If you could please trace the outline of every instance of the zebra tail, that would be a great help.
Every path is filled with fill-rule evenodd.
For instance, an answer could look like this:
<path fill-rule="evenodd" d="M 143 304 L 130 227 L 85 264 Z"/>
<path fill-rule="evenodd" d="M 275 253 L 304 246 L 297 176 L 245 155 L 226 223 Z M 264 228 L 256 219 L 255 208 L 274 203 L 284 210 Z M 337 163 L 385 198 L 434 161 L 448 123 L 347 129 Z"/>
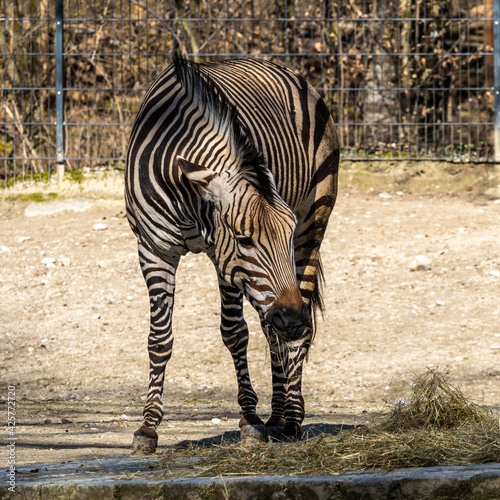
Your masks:
<path fill-rule="evenodd" d="M 311 308 L 312 330 L 313 334 L 311 339 L 311 343 L 314 340 L 316 333 L 318 311 L 321 315 L 322 320 L 324 316 L 324 302 L 322 297 L 325 279 L 324 278 L 324 272 L 321 258 L 318 254 L 318 264 L 316 278 L 316 286 L 313 294 L 311 297 Z"/>

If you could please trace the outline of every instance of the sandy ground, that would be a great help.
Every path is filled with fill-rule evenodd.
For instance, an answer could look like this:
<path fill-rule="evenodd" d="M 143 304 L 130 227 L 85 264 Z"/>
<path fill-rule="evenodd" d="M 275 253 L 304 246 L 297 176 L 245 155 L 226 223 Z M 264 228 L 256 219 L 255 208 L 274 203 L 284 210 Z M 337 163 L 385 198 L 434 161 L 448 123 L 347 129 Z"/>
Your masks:
<path fill-rule="evenodd" d="M 438 194 L 427 196 L 392 190 L 389 198 L 355 188 L 341 191 L 322 249 L 326 280 L 324 295 L 326 311 L 306 368 L 304 390 L 307 406 L 306 423 L 359 423 L 388 408 L 395 398 L 409 395 L 411 381 L 428 367 L 437 367 L 476 402 L 494 406 L 500 404 L 500 204 L 493 199 L 472 196 L 466 187 L 467 197 Z M 7 423 L 7 386 L 15 386 L 16 410 L 16 465 L 35 464 L 129 455 L 132 433 L 139 426 L 147 387 L 148 298 L 137 260 L 135 240 L 126 222 L 119 182 L 106 196 L 94 194 L 93 206 L 80 214 L 70 211 L 29 218 L 23 214 L 28 202 L 4 200 L 0 205 L 0 400 L 2 420 Z M 174 323 L 174 356 L 167 368 L 164 421 L 159 430 L 160 447 L 224 434 L 237 429 L 239 407 L 236 402 L 236 384 L 232 362 L 219 337 L 219 300 L 214 268 L 204 255 L 187 255 L 179 268 Z M 270 389 L 269 357 L 255 312 L 248 306 L 245 313 L 251 329 L 250 367 L 264 417 L 269 413 Z M 429 271 L 410 271 L 410 265 L 417 255 L 424 255 L 432 262 Z M 81 187 L 70 196 L 89 197 Z"/>

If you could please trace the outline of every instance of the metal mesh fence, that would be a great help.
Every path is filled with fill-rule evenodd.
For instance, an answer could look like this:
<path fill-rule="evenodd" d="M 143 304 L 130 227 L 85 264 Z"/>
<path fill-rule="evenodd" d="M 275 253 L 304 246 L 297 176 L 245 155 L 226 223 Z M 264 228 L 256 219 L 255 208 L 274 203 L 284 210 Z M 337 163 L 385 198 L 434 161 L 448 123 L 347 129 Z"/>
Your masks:
<path fill-rule="evenodd" d="M 438 159 L 487 162 L 494 158 L 494 0 L 324 0 L 211 0 L 55 0 L 63 5 L 62 94 L 64 121 L 63 158 L 67 168 L 123 164 L 131 126 L 146 88 L 168 63 L 172 50 L 180 50 L 200 61 L 248 55 L 263 57 L 286 65 L 304 76 L 323 95 L 338 126 L 344 159 Z M 53 0 L 0 0 L 0 63 L 3 104 L 0 108 L 0 177 L 6 180 L 52 174 L 56 161 L 56 79 L 56 14 Z"/>

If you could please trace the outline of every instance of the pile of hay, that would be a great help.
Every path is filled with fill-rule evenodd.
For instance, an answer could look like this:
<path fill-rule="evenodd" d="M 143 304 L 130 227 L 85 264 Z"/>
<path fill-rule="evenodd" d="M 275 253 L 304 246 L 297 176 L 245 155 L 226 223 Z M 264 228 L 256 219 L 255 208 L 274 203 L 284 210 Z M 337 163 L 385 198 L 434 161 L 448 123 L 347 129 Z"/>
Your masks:
<path fill-rule="evenodd" d="M 412 391 L 409 401 L 398 400 L 392 411 L 380 424 L 380 428 L 390 431 L 406 431 L 414 429 L 450 429 L 473 425 L 481 426 L 483 424 L 490 423 L 492 416 L 490 411 L 467 400 L 460 390 L 446 382 L 443 376 L 434 370 L 430 369 L 425 373 L 417 378 L 412 385 Z"/>
<path fill-rule="evenodd" d="M 410 398 L 406 401 L 402 400 L 395 405 L 392 411 L 376 423 L 341 432 L 337 435 L 324 435 L 297 443 L 276 443 L 245 448 L 240 443 L 170 452 L 165 457 L 168 472 L 176 476 L 211 476 L 280 475 L 298 476 L 309 475 L 336 475 L 358 470 L 476 464 L 500 462 L 500 424 L 490 411 L 468 401 L 459 390 L 446 382 L 443 377 L 432 369 L 415 380 Z"/>

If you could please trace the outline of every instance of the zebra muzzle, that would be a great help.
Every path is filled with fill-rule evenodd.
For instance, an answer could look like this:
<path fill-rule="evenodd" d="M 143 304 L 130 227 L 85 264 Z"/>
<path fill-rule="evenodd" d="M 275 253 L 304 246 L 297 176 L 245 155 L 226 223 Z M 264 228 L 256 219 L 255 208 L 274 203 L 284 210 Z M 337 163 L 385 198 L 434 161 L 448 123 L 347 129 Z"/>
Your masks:
<path fill-rule="evenodd" d="M 276 306 L 270 309 L 266 316 L 266 320 L 270 325 L 276 334 L 286 341 L 298 340 L 304 336 L 311 324 L 311 318 L 307 307 L 304 303 L 300 311 L 291 308 Z"/>

